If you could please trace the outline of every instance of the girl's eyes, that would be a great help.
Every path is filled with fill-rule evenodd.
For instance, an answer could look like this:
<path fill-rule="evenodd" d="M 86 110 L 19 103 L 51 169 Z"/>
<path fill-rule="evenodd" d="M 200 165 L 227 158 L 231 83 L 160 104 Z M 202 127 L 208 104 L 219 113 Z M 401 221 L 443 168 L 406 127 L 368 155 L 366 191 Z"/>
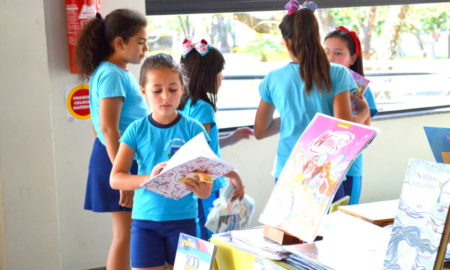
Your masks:
<path fill-rule="evenodd" d="M 169 92 L 176 92 L 179 90 L 176 88 L 171 88 L 170 87 Z"/>

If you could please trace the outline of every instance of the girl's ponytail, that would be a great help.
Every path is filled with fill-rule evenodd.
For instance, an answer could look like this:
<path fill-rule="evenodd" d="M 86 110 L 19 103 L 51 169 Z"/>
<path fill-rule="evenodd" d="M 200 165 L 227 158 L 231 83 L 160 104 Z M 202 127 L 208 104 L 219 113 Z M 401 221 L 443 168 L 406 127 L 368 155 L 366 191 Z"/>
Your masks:
<path fill-rule="evenodd" d="M 302 8 L 295 12 L 284 16 L 282 21 L 279 26 L 284 40 L 288 41 L 289 49 L 292 54 L 299 62 L 300 77 L 305 82 L 305 87 L 307 94 L 312 89 L 314 85 L 321 91 L 331 91 L 332 86 L 329 72 L 330 68 L 330 65 L 325 52 L 322 47 L 320 39 L 319 28 L 317 20 L 312 10 L 308 8 Z"/>
<path fill-rule="evenodd" d="M 112 53 L 112 47 L 108 42 L 105 33 L 105 21 L 98 12 L 96 17 L 88 21 L 83 27 L 78 37 L 76 49 L 76 60 L 79 71 L 82 77 L 87 78 L 92 74 L 96 67 Z"/>

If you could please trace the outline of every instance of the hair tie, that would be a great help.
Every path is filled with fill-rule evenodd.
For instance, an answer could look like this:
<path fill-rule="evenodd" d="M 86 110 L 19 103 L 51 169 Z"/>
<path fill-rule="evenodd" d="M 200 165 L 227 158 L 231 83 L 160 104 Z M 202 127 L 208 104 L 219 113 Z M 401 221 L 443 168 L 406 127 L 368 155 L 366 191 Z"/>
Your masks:
<path fill-rule="evenodd" d="M 182 57 L 185 58 L 189 55 L 190 52 L 194 49 L 202 56 L 206 55 L 209 51 L 210 46 L 205 39 L 202 39 L 200 42 L 194 43 L 189 39 L 187 38 L 185 38 L 182 44 L 183 48 L 183 52 Z"/>
<path fill-rule="evenodd" d="M 339 26 L 335 28 L 339 30 L 340 30 L 348 34 L 352 40 L 354 44 L 355 48 L 355 54 L 358 58 L 361 53 L 361 44 L 359 39 L 355 31 L 350 30 L 343 26 Z"/>
<path fill-rule="evenodd" d="M 300 4 L 298 0 L 291 0 L 283 7 L 289 12 L 286 14 L 290 15 L 293 14 L 298 11 L 302 9 L 308 9 L 312 11 L 313 12 L 318 8 L 317 4 L 312 1 L 306 1 L 302 4 Z"/>

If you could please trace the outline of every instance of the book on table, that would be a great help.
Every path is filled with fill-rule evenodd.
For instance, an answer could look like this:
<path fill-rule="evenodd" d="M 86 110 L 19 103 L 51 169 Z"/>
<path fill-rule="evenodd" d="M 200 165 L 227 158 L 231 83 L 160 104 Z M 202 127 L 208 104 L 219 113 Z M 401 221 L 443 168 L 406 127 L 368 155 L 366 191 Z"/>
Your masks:
<path fill-rule="evenodd" d="M 338 210 L 350 215 L 357 217 L 374 224 L 382 227 L 393 223 L 396 212 L 397 212 L 399 200 L 395 199 L 396 200 L 391 200 L 375 202 L 357 204 L 351 205 L 339 206 Z"/>
<path fill-rule="evenodd" d="M 442 269 L 447 245 L 449 239 L 450 223 L 448 214 L 450 201 L 450 165 L 446 164 L 414 159 L 411 159 L 408 164 L 401 192 L 398 209 L 393 224 L 391 237 L 389 243 L 384 265 L 386 269 Z"/>
<path fill-rule="evenodd" d="M 209 178 L 211 179 L 203 180 L 208 182 L 226 174 L 234 169 L 234 167 L 217 156 L 211 149 L 202 132 L 197 135 L 186 143 L 172 156 L 163 170 L 159 174 L 143 183 L 141 186 L 166 197 L 174 199 L 179 199 L 185 196 L 191 192 L 184 183 L 186 177 L 192 177 L 192 172 L 201 172 L 205 173 L 210 177 L 202 177 L 205 175 L 199 174 L 199 178 Z"/>
<path fill-rule="evenodd" d="M 296 143 L 284 167 L 265 207 L 259 219 L 261 223 L 280 230 L 306 242 L 311 242 L 317 237 L 317 230 L 323 217 L 327 212 L 334 196 L 346 172 L 354 160 L 361 152 L 375 137 L 377 133 L 377 129 L 328 116 L 318 113 L 314 117 Z"/>
<path fill-rule="evenodd" d="M 425 126 L 424 128 L 429 144 L 434 156 L 436 161 L 442 163 L 450 164 L 450 127 L 447 128 L 443 127 L 433 127 Z"/>
<path fill-rule="evenodd" d="M 174 270 L 196 269 L 199 270 L 209 270 L 213 269 L 214 259 L 216 251 L 216 245 L 207 241 L 203 240 L 187 234 L 181 233 L 180 234 L 176 254 L 174 266 Z"/>

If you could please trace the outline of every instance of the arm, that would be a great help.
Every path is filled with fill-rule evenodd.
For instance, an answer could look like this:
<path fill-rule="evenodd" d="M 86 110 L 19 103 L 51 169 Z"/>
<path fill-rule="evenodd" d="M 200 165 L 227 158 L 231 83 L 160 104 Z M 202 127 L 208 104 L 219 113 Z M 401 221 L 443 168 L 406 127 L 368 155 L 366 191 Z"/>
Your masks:
<path fill-rule="evenodd" d="M 151 176 L 147 175 L 132 175 L 129 173 L 135 152 L 134 150 L 127 145 L 123 143 L 121 143 L 117 154 L 112 167 L 110 179 L 110 184 L 113 189 L 127 190 L 129 191 L 134 190 L 140 188 L 140 185 L 150 178 Z M 162 169 L 160 163 L 153 169 L 152 175 L 155 173 L 155 169 L 158 174 Z"/>
<path fill-rule="evenodd" d="M 254 135 L 256 139 L 262 139 L 279 133 L 281 124 L 281 119 L 278 117 L 274 119 L 273 115 L 275 108 L 273 105 L 262 100 L 261 100 L 256 113 L 254 128 Z"/>
<path fill-rule="evenodd" d="M 250 136 L 254 135 L 253 130 L 247 127 L 243 127 L 235 130 L 231 134 L 222 136 L 219 139 L 220 148 L 221 147 L 225 147 L 231 145 L 232 145 L 243 139 L 247 139 L 251 137 Z"/>
<path fill-rule="evenodd" d="M 351 109 L 351 103 L 350 94 L 348 90 L 337 95 L 333 99 L 333 103 L 334 117 L 341 119 L 358 123 L 363 123 L 368 116 L 370 116 L 370 112 L 367 105 L 367 101 L 365 104 L 365 108 L 363 102 L 361 109 L 357 114 L 353 115 Z"/>
<path fill-rule="evenodd" d="M 119 148 L 119 141 L 120 137 L 119 126 L 120 115 L 122 107 L 123 102 L 123 98 L 119 97 L 113 98 L 105 98 L 100 100 L 100 107 L 99 111 L 100 119 L 100 128 L 103 134 L 108 155 L 112 163 L 114 163 L 114 159 L 116 155 Z"/>
<path fill-rule="evenodd" d="M 358 111 L 358 113 L 354 115 L 354 122 L 367 125 L 370 125 L 371 120 L 370 109 L 368 105 L 367 101 L 364 96 L 352 95 L 351 94 L 351 99 L 356 105 L 356 107 Z"/>
<path fill-rule="evenodd" d="M 236 200 L 237 199 L 242 200 L 245 194 L 244 189 L 245 188 L 240 177 L 240 176 L 236 170 L 234 170 L 224 175 L 230 179 L 230 183 L 235 189 L 232 197 L 232 201 Z"/>

